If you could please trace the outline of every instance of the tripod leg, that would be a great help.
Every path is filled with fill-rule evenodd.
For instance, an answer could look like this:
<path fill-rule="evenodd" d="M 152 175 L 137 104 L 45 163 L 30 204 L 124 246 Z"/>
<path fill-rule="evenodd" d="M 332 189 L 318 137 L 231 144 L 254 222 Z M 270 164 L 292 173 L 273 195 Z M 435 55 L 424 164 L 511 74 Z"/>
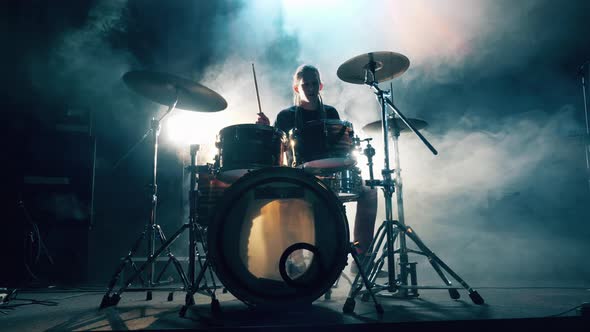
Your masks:
<path fill-rule="evenodd" d="M 185 305 L 183 305 L 179 313 L 179 317 L 185 317 L 187 311 L 190 306 L 194 305 L 194 295 L 197 291 L 201 282 L 205 275 L 207 269 L 211 268 L 210 267 L 209 259 L 207 257 L 203 265 L 204 267 L 200 271 L 194 283 L 187 293 L 185 299 Z M 212 313 L 215 315 L 221 313 L 221 308 L 219 302 L 216 298 L 214 292 L 210 294 L 212 299 L 211 306 Z"/>
<path fill-rule="evenodd" d="M 378 314 L 383 314 L 384 311 L 381 305 L 377 300 L 372 290 L 372 286 L 369 282 L 366 275 L 362 268 L 359 268 L 359 274 L 355 279 L 355 285 L 358 278 L 360 276 L 375 305 L 376 310 Z M 355 302 L 354 298 L 349 295 L 343 307 L 343 313 L 352 313 L 354 310 Z M 354 261 L 359 267 L 362 266 L 356 252 L 356 248 L 351 244 L 350 251 Z"/>
<path fill-rule="evenodd" d="M 164 267 L 158 275 L 156 279 L 156 283 L 159 283 L 161 278 L 165 272 L 167 268 L 171 263 L 173 264 L 183 283 L 184 287 L 185 290 L 189 289 L 189 285 L 188 281 L 185 276 L 181 265 L 177 258 L 170 253 L 169 254 L 169 258 Z M 169 301 L 173 301 L 173 291 L 171 291 L 168 296 L 167 299 Z M 147 300 L 151 300 L 151 295 L 148 295 L 148 296 Z M 148 294 L 152 293 L 148 291 Z"/>
<path fill-rule="evenodd" d="M 159 284 L 162 277 L 165 272 L 170 264 L 173 262 L 171 261 L 173 260 L 169 259 L 159 273 L 155 279 L 155 284 Z"/>
<path fill-rule="evenodd" d="M 170 264 L 173 263 L 183 283 L 185 289 L 188 289 L 188 281 L 185 274 L 183 269 L 180 263 L 172 253 L 168 246 L 166 246 L 166 251 L 169 258 L 166 264 L 157 277 L 156 282 L 159 282 L 161 277 L 164 273 Z M 166 238 L 160 226 L 156 225 L 155 227 L 157 228 L 161 244 L 163 247 L 166 243 Z"/>
<path fill-rule="evenodd" d="M 362 259 L 361 264 L 357 264 L 357 261 L 353 259 L 353 263 L 357 267 L 357 271 L 364 270 L 369 277 L 369 280 L 372 284 L 375 279 L 374 277 L 378 273 L 374 272 L 376 264 L 382 261 L 382 257 L 375 261 L 375 257 L 379 252 L 385 236 L 384 228 L 384 224 L 382 224 L 377 231 L 374 238 L 371 242 L 367 251 L 366 256 Z M 351 285 L 351 288 L 349 294 L 349 298 L 355 298 L 357 294 L 361 291 L 363 284 L 360 278 L 360 274 L 357 273 L 355 278 Z M 356 249 L 354 244 L 352 244 L 352 250 L 355 250 L 356 255 Z M 377 269 L 381 268 L 379 266 Z"/>
<path fill-rule="evenodd" d="M 448 285 L 450 285 L 450 281 L 448 281 L 438 266 L 439 265 L 445 270 L 464 287 L 464 288 L 468 290 L 470 297 L 474 303 L 479 305 L 484 304 L 484 301 L 477 291 L 474 290 L 462 279 L 447 265 L 430 250 L 421 240 L 411 227 L 403 227 L 405 234 L 412 239 L 417 246 L 422 250 L 431 262 L 431 264 L 437 272 Z M 451 297 L 456 296 L 457 295 L 451 292 Z"/>
<path fill-rule="evenodd" d="M 147 283 L 139 273 L 137 277 L 140 281 L 141 283 L 144 287 L 148 284 Z M 135 262 L 131 261 L 131 267 L 132 267 L 134 272 L 138 272 L 139 270 Z"/>
<path fill-rule="evenodd" d="M 376 264 L 379 260 L 375 261 L 375 259 L 379 253 L 382 244 L 386 234 L 385 229 L 385 224 L 382 224 L 378 229 L 375 235 L 368 248 L 365 256 L 362 260 L 362 266 L 358 266 L 359 271 L 362 267 L 364 269 L 366 274 L 368 275 L 371 282 L 375 279 L 373 275 L 376 275 L 374 268 Z"/>
<path fill-rule="evenodd" d="M 388 289 L 391 293 L 397 290 L 396 284 L 395 273 L 394 243 L 394 234 L 393 227 L 386 227 L 386 238 L 387 236 L 386 244 L 387 256 L 388 278 Z M 402 282 L 406 279 L 402 277 Z"/>
<path fill-rule="evenodd" d="M 375 279 L 378 274 L 382 269 L 385 263 L 386 257 L 388 261 L 388 267 L 391 270 L 388 270 L 388 283 L 390 278 L 394 280 L 393 285 L 396 286 L 395 280 L 396 276 L 395 261 L 395 256 L 396 250 L 393 250 L 391 256 L 389 253 L 390 246 L 386 244 L 384 247 L 382 255 L 378 262 L 378 268 L 373 271 Z M 391 232 L 392 232 L 391 238 L 387 238 L 387 242 L 391 243 L 391 247 L 392 249 L 394 244 L 398 236 L 399 232 L 398 228 L 394 228 Z M 393 264 L 389 264 L 390 260 Z M 387 233 L 384 235 L 388 235 Z"/>
<path fill-rule="evenodd" d="M 133 275 L 126 279 L 122 287 L 118 291 L 114 293 L 109 297 L 107 292 L 101 304 L 101 308 L 109 306 L 115 305 L 119 302 L 120 298 L 120 294 L 123 293 L 140 274 L 144 270 L 154 262 L 161 253 L 165 250 L 177 239 L 187 226 L 185 223 L 180 229 L 175 232 L 171 238 L 164 243 L 159 249 L 155 251 L 153 255 L 149 257 L 133 274 Z M 148 291 L 147 300 L 151 300 L 151 291 Z"/>
<path fill-rule="evenodd" d="M 376 293 L 384 289 L 390 290 L 392 288 L 389 284 L 389 279 L 390 275 L 395 281 L 395 268 L 389 272 L 388 270 L 388 283 L 384 285 L 379 285 L 374 282 L 379 276 L 379 274 L 382 270 L 386 259 L 389 260 L 394 261 L 395 257 L 395 252 L 390 256 L 387 249 L 387 245 L 383 244 L 382 252 L 378 259 L 371 262 L 365 269 L 367 275 L 369 280 L 373 286 L 374 289 L 377 288 Z M 383 232 L 381 237 L 379 240 L 379 245 L 374 253 L 375 256 L 381 247 L 383 240 L 387 234 Z M 393 236 L 390 241 L 394 242 L 397 237 L 399 231 L 396 227 L 393 231 Z M 369 294 L 364 293 L 361 298 L 362 301 L 369 301 Z M 397 289 L 397 282 L 394 282 L 393 287 L 394 289 Z M 375 257 L 371 258 L 374 259 Z"/>
<path fill-rule="evenodd" d="M 367 253 L 374 253 L 376 254 L 381 246 L 381 244 L 383 240 L 383 236 L 385 228 L 385 223 L 382 223 L 379 227 L 374 237 L 374 238 L 371 242 L 367 251 Z"/>
<path fill-rule="evenodd" d="M 115 305 L 119 302 L 120 298 L 119 296 L 111 296 L 111 293 L 119 280 L 121 274 L 127 265 L 130 264 L 134 267 L 135 271 L 135 265 L 132 259 L 139 247 L 142 241 L 145 239 L 149 226 L 146 226 L 144 230 L 140 236 L 136 240 L 133 245 L 131 249 L 126 256 L 118 266 L 109 282 L 107 291 L 104 296 L 99 307 L 101 309 L 106 307 Z M 143 284 L 143 278 L 142 281 Z"/>
<path fill-rule="evenodd" d="M 205 229 L 200 227 L 197 228 L 198 232 L 197 233 L 203 249 L 204 257 L 206 263 L 207 261 L 207 252 L 208 252 L 205 233 Z M 214 273 L 212 268 L 208 268 L 209 273 L 209 277 L 211 280 L 212 287 L 213 291 L 211 292 L 210 293 L 213 298 L 215 298 L 215 289 L 217 289 L 217 285 L 216 285 Z M 200 252 L 197 252 L 197 256 L 199 257 L 199 264 L 201 269 L 205 268 L 203 262 L 202 264 L 200 256 Z M 208 289 L 207 278 L 208 277 L 204 277 L 205 288 L 206 286 Z"/>

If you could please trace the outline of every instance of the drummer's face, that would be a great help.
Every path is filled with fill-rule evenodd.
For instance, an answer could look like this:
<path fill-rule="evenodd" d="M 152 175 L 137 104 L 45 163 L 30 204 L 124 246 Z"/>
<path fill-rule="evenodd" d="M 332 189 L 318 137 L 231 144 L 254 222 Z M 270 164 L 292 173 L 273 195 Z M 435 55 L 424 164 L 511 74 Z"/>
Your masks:
<path fill-rule="evenodd" d="M 294 87 L 295 91 L 299 94 L 301 101 L 309 102 L 317 100 L 319 92 L 323 86 L 320 82 L 318 75 L 314 72 L 304 72 L 301 79 L 298 84 Z"/>

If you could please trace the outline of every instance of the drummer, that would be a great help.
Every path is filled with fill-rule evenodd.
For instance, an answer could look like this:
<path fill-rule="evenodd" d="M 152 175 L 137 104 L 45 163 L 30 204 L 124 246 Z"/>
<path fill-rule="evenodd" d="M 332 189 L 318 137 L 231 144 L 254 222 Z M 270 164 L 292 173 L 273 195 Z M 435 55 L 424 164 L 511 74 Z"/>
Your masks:
<path fill-rule="evenodd" d="M 294 74 L 292 86 L 294 99 L 294 105 L 279 112 L 276 119 L 274 126 L 287 134 L 297 124 L 299 128 L 308 121 L 328 119 L 340 119 L 338 112 L 333 106 L 327 105 L 322 103 L 320 92 L 323 88 L 319 70 L 314 66 L 303 64 L 297 68 Z M 357 200 L 357 206 L 353 233 L 354 241 L 358 242 L 358 254 L 364 254 L 372 242 L 377 209 L 377 190 L 367 187 L 363 185 L 362 190 Z M 270 121 L 263 113 L 259 113 L 259 117 L 256 123 L 259 124 L 269 125 Z M 352 265 L 351 270 L 356 272 L 356 266 Z"/>

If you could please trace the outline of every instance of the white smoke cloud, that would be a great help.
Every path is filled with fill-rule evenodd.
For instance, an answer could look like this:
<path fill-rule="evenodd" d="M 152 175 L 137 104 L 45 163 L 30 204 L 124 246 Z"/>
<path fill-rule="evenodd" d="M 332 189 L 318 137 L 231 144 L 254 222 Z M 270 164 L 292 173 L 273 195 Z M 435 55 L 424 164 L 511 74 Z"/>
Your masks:
<path fill-rule="evenodd" d="M 571 186 L 585 177 L 582 141 L 568 136 L 581 130 L 574 108 L 566 106 L 554 114 L 536 111 L 505 118 L 490 127 L 490 131 L 475 130 L 467 124 L 481 122 L 476 118 L 461 118 L 456 127 L 442 135 L 430 136 L 427 130 L 425 135 L 439 152 L 438 156 L 432 155 L 417 137 L 410 133 L 403 133 L 399 139 L 405 223 L 414 228 L 425 243 L 459 274 L 463 271 L 477 283 L 508 284 L 536 278 L 538 282 L 554 282 L 560 278 L 550 279 L 551 270 L 560 270 L 571 259 L 583 259 L 579 254 L 569 255 L 585 244 L 559 225 L 567 220 L 579 230 L 584 213 L 577 200 L 584 196 L 584 186 Z M 437 276 L 425 260 L 419 258 L 421 272 L 428 281 L 437 281 Z M 376 141 L 376 175 L 383 166 L 383 146 Z M 562 280 L 581 282 L 580 275 L 565 273 Z M 384 220 L 384 199 L 380 195 L 378 220 Z M 550 247 L 539 245 L 549 238 L 554 242 L 563 244 Z M 498 263 L 491 257 L 503 257 Z M 393 218 L 398 218 L 396 208 Z M 410 240 L 410 247 L 417 248 Z M 558 256 L 562 259 L 546 259 Z"/>

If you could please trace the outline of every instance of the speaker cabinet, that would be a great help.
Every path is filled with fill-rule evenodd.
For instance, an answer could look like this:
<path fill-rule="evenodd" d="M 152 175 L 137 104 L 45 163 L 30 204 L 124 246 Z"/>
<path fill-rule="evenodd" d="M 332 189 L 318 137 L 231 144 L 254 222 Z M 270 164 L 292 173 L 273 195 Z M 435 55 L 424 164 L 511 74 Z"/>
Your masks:
<path fill-rule="evenodd" d="M 11 240 L 4 243 L 12 253 L 8 266 L 0 280 L 10 284 L 32 282 L 59 284 L 72 284 L 84 282 L 87 276 L 88 246 L 89 231 L 93 221 L 93 194 L 94 180 L 95 138 L 87 133 L 51 131 L 51 132 L 32 132 L 25 138 L 18 170 L 14 176 L 19 178 L 13 198 L 14 205 L 4 221 L 11 224 Z"/>

